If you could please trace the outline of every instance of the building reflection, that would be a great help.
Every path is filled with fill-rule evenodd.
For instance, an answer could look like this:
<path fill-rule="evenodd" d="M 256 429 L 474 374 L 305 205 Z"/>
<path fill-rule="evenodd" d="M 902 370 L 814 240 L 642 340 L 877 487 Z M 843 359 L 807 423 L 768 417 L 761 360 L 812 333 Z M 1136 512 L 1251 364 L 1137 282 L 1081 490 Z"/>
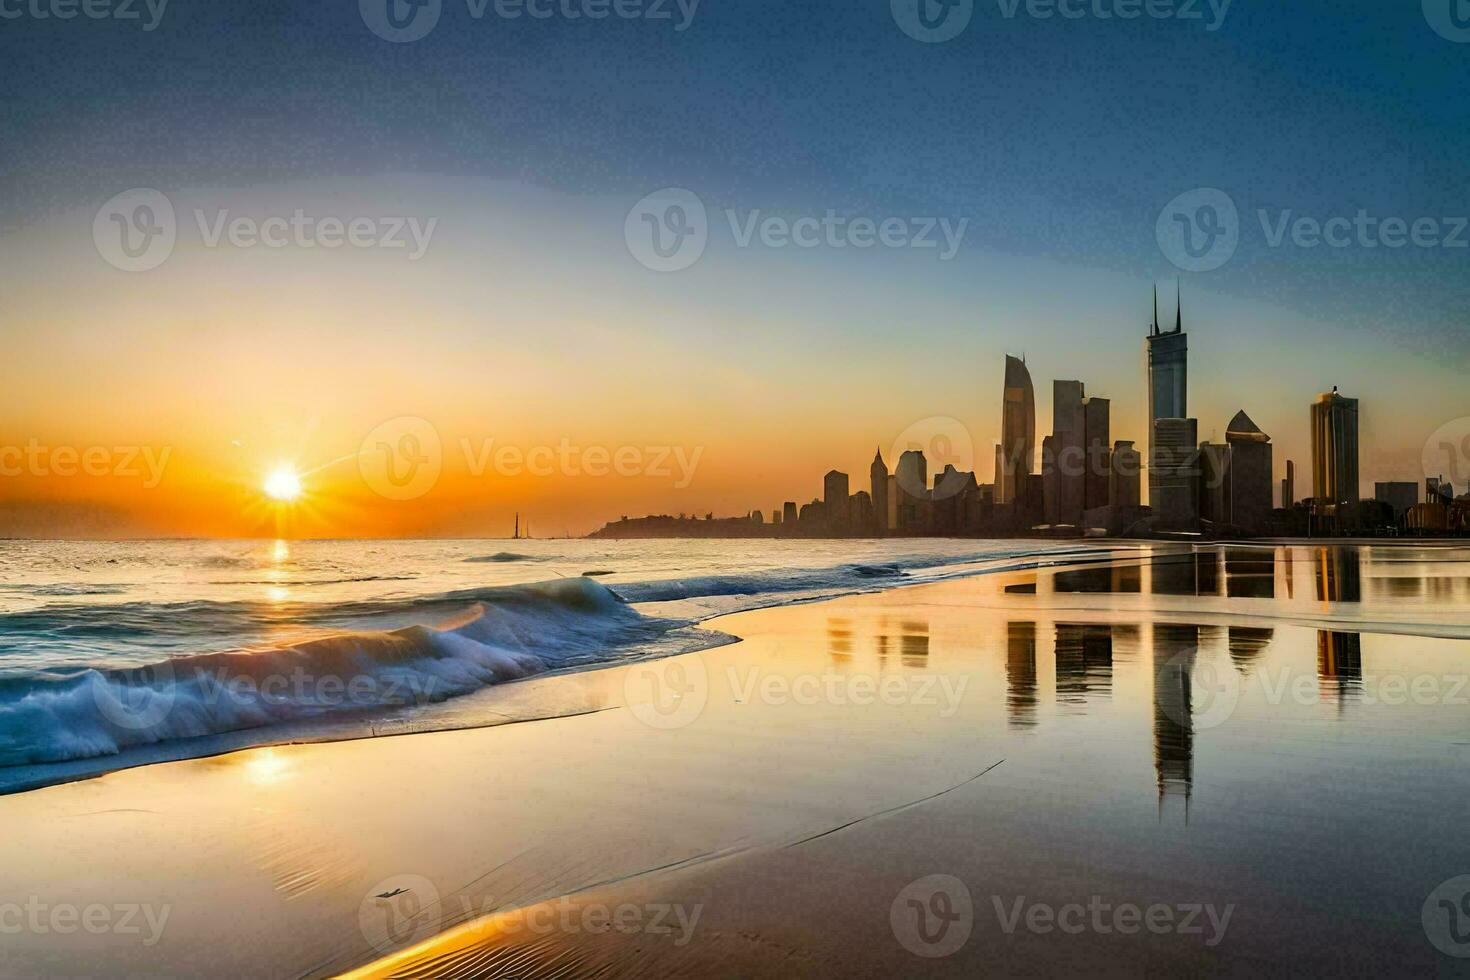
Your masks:
<path fill-rule="evenodd" d="M 1184 596 L 1214 596 L 1220 594 L 1220 579 L 1219 556 L 1213 549 L 1198 552 L 1157 556 L 1151 564 L 1151 589 L 1154 594 Z"/>
<path fill-rule="evenodd" d="M 836 665 L 845 666 L 851 663 L 854 646 L 852 623 L 847 619 L 829 618 L 827 622 L 827 637 L 829 656 Z"/>
<path fill-rule="evenodd" d="M 907 620 L 901 623 L 900 644 L 901 661 L 904 667 L 922 669 L 927 665 L 930 649 L 929 627 L 927 622 Z"/>
<path fill-rule="evenodd" d="M 1243 676 L 1248 676 L 1254 664 L 1274 638 L 1274 629 L 1270 628 L 1231 626 L 1228 630 L 1228 647 L 1232 661 Z"/>
<path fill-rule="evenodd" d="M 1340 705 L 1360 692 L 1362 688 L 1362 669 L 1361 636 L 1357 633 L 1326 631 L 1317 631 L 1319 687 L 1322 698 L 1330 700 L 1336 700 Z"/>
<path fill-rule="evenodd" d="M 1347 602 L 1361 602 L 1361 555 L 1355 547 L 1339 547 L 1325 547 L 1317 549 L 1314 557 L 1317 597 L 1318 601 Z"/>
<path fill-rule="evenodd" d="M 1009 622 L 1007 626 L 1007 657 L 1006 666 L 1008 719 L 1011 728 L 1033 728 L 1036 723 L 1037 690 L 1036 643 L 1036 624 L 1032 622 Z"/>
<path fill-rule="evenodd" d="M 1057 700 L 1062 703 L 1085 704 L 1090 695 L 1105 697 L 1111 697 L 1113 647 L 1112 628 L 1105 624 L 1071 624 L 1057 623 L 1056 628 L 1055 663 Z"/>
<path fill-rule="evenodd" d="M 1197 626 L 1155 623 L 1153 629 L 1154 677 L 1154 750 L 1160 813 L 1169 799 L 1181 799 L 1187 813 L 1193 778 L 1193 734 L 1191 720 L 1191 673 L 1199 646 L 1199 631 Z"/>
<path fill-rule="evenodd" d="M 1224 562 L 1226 585 L 1226 595 L 1230 597 L 1275 598 L 1275 552 L 1256 549 L 1225 549 Z"/>

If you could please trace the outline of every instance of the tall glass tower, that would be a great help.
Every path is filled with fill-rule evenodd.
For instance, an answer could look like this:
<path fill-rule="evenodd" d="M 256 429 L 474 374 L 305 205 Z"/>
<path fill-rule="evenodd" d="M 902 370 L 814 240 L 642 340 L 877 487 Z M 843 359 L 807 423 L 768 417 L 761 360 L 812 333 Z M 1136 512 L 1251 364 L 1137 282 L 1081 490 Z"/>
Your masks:
<path fill-rule="evenodd" d="M 1154 504 L 1155 480 L 1153 476 L 1156 422 L 1161 419 L 1188 419 L 1187 400 L 1187 375 L 1188 343 L 1182 325 L 1182 290 L 1176 312 L 1176 324 L 1172 331 L 1163 332 L 1158 321 L 1157 286 L 1154 292 L 1154 316 L 1146 342 L 1149 395 L 1149 433 L 1150 505 Z"/>
<path fill-rule="evenodd" d="M 1024 502 L 1034 463 L 1035 435 L 1035 411 L 1032 379 L 1023 360 L 1007 355 L 1005 365 L 1005 381 L 1003 401 L 1002 438 L 997 464 L 995 499 L 998 504 Z"/>

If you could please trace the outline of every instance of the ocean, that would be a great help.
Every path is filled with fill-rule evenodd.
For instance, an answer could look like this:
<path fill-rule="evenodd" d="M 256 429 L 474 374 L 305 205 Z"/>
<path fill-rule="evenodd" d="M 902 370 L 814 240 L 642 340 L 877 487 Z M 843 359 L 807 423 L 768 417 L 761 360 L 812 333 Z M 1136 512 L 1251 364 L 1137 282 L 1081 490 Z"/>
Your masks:
<path fill-rule="evenodd" d="M 1110 549 L 1064 542 L 937 540 L 864 541 L 594 541 L 570 540 L 0 542 L 0 792 L 146 762 L 214 754 L 252 744 L 430 730 L 508 720 L 500 709 L 446 711 L 435 707 L 500 684 L 548 673 L 678 654 L 732 640 L 697 624 L 716 615 L 970 574 L 1107 555 Z"/>

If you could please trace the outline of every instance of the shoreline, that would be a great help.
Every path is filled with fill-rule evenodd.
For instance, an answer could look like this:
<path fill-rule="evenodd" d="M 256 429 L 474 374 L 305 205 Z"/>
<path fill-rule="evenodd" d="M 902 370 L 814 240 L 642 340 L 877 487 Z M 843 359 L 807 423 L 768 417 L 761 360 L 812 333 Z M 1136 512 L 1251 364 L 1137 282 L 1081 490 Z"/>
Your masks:
<path fill-rule="evenodd" d="M 1323 662 L 1320 630 L 1268 616 L 1220 618 L 1221 610 L 1271 589 L 1278 604 L 1316 603 L 1317 587 L 1350 580 L 1320 563 L 1213 555 L 1222 579 L 1197 596 L 1204 568 L 1171 551 L 1151 562 L 1060 563 L 729 614 L 706 621 L 741 641 L 671 657 L 519 681 L 570 690 L 600 710 L 521 724 L 243 750 L 126 770 L 4 797 L 13 890 L 49 904 L 136 901 L 172 916 L 155 946 L 121 935 L 12 936 L 11 961 L 18 972 L 80 972 L 102 955 L 120 972 L 551 977 L 573 971 L 603 975 L 890 976 L 918 970 L 965 977 L 979 968 L 1053 972 L 1088 964 L 1107 975 L 1169 969 L 1244 975 L 1268 966 L 1367 975 L 1388 965 L 1431 971 L 1436 962 L 1418 921 L 1423 898 L 1463 857 L 1454 802 L 1470 793 L 1458 714 L 1366 702 L 1352 693 L 1354 678 L 1394 672 L 1443 676 L 1470 669 L 1467 641 L 1364 633 L 1349 662 Z M 1115 905 L 1234 905 L 1233 919 L 1213 947 L 1192 934 L 1047 936 L 1007 929 L 991 898 L 1066 907 L 1095 893 Z M 972 918 L 966 944 L 940 957 L 895 922 L 909 889 L 940 874 L 965 886 Z M 1170 693 L 1167 672 L 1196 661 L 1239 677 L 1239 703 L 1226 718 Z M 1470 554 L 1452 564 L 1455 608 L 1470 606 Z M 1362 602 L 1406 602 L 1363 568 Z M 1310 700 L 1272 701 L 1284 678 L 1309 682 Z M 643 915 L 633 932 L 601 929 L 607 915 Z M 1334 624 L 1349 631 L 1362 621 L 1343 607 Z"/>

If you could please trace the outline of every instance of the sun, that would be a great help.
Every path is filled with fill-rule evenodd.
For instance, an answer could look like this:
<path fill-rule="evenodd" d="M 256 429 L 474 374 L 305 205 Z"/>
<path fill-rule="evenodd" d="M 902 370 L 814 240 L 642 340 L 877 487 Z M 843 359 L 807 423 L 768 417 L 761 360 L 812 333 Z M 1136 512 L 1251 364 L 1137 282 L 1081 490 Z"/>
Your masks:
<path fill-rule="evenodd" d="M 263 485 L 263 489 L 266 495 L 274 500 L 282 502 L 290 502 L 295 500 L 302 494 L 302 487 L 300 479 L 294 468 L 289 465 L 281 465 L 271 472 L 266 478 Z"/>

